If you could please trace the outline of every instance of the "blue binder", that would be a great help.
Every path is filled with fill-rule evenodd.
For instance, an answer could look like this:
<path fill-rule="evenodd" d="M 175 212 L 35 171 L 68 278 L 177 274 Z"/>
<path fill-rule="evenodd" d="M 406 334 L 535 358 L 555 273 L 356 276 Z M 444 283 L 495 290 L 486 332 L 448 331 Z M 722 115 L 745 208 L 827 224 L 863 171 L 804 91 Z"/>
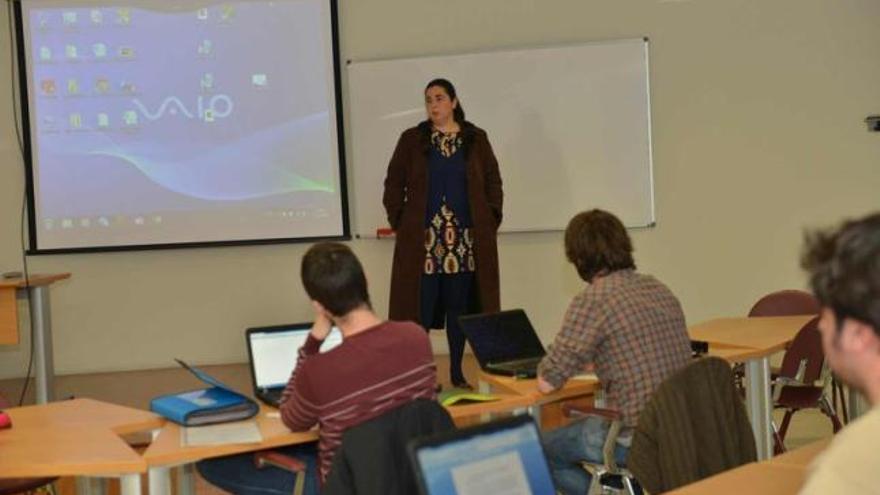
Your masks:
<path fill-rule="evenodd" d="M 252 417 L 259 411 L 259 406 L 250 398 L 237 392 L 199 369 L 192 367 L 177 358 L 178 363 L 202 381 L 212 386 L 208 388 L 157 397 L 150 402 L 150 410 L 176 423 L 186 426 L 197 426 L 242 420 Z"/>

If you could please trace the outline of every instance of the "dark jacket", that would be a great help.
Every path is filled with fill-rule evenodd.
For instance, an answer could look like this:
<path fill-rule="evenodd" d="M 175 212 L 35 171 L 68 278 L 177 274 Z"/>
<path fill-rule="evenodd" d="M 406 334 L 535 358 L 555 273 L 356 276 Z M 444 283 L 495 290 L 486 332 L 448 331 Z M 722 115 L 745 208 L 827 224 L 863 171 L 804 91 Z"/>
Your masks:
<path fill-rule="evenodd" d="M 407 455 L 407 443 L 414 438 L 455 429 L 448 412 L 435 401 L 416 400 L 388 412 L 374 419 L 347 430 L 343 435 L 341 446 L 336 454 L 322 493 L 326 495 L 409 495 L 418 493 L 413 469 Z"/>
<path fill-rule="evenodd" d="M 428 153 L 430 149 L 430 125 L 426 122 L 402 132 L 388 167 L 384 187 L 383 202 L 390 225 L 396 232 L 396 238 L 392 272 L 389 319 L 420 322 L 420 282 L 424 267 L 425 253 L 424 239 L 428 184 Z M 466 122 L 462 127 L 471 218 L 473 223 L 474 247 L 476 262 L 475 287 L 469 307 L 470 311 L 496 312 L 500 310 L 499 274 L 496 233 L 502 219 L 503 191 L 499 168 L 485 131 Z"/>
<path fill-rule="evenodd" d="M 710 357 L 693 362 L 673 375 L 661 384 L 639 417 L 634 433 L 632 446 L 627 459 L 627 466 L 642 486 L 651 493 L 662 493 L 756 460 L 756 449 L 754 437 L 743 403 L 734 386 L 733 375 L 729 365 L 722 359 Z"/>

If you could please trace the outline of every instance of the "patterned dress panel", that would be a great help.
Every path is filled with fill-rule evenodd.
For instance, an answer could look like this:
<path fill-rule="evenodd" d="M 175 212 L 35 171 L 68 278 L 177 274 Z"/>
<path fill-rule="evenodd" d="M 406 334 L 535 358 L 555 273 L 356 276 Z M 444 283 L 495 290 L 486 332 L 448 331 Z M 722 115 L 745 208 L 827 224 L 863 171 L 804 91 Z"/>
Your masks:
<path fill-rule="evenodd" d="M 426 254 L 424 268 L 424 274 L 451 274 L 473 272 L 476 268 L 472 233 L 470 228 L 461 226 L 454 210 L 448 206 L 444 195 L 439 211 L 435 211 L 425 232 L 425 244 Z M 438 130 L 433 130 L 431 137 L 432 146 L 445 158 L 449 158 L 461 149 L 462 139 L 458 133 L 444 133 Z"/>

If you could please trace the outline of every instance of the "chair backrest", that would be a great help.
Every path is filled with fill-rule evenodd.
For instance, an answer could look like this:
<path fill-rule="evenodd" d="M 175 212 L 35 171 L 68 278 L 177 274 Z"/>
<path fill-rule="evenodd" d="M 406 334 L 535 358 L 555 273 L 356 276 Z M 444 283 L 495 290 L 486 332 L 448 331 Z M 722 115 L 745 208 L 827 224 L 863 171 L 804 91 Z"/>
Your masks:
<path fill-rule="evenodd" d="M 789 316 L 811 314 L 819 314 L 821 308 L 819 302 L 812 294 L 799 290 L 781 290 L 766 295 L 757 301 L 752 307 L 748 315 L 749 317 L 768 316 Z"/>
<path fill-rule="evenodd" d="M 805 384 L 812 384 L 821 378 L 824 361 L 824 353 L 822 347 L 821 336 L 818 329 L 819 316 L 808 321 L 799 331 L 785 352 L 779 375 L 791 378 L 798 378 Z M 797 375 L 802 362 L 806 362 L 803 375 L 799 378 Z"/>
<path fill-rule="evenodd" d="M 665 380 L 658 388 L 640 415 L 626 465 L 642 486 L 651 493 L 661 493 L 752 461 L 756 459 L 755 439 L 743 404 L 735 387 L 733 373 L 728 363 L 718 357 L 707 357 L 692 362 Z"/>
<path fill-rule="evenodd" d="M 378 417 L 349 429 L 344 432 L 341 446 L 336 453 L 322 493 L 326 495 L 357 494 L 410 495 L 418 492 L 415 478 L 415 472 L 410 462 L 407 451 L 407 441 L 418 437 L 451 430 L 455 427 L 448 412 L 435 401 L 417 400 L 405 404 Z"/>

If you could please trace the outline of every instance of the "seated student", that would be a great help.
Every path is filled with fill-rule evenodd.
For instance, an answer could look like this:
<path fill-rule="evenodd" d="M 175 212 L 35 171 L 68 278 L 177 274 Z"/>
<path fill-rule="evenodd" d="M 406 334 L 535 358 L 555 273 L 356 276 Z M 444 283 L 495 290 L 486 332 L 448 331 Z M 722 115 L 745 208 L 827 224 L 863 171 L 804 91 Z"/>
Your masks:
<path fill-rule="evenodd" d="M 680 303 L 668 288 L 654 277 L 637 273 L 632 256 L 632 243 L 625 228 L 617 217 L 603 210 L 591 210 L 577 215 L 569 222 L 565 234 L 565 248 L 567 257 L 587 285 L 570 303 L 560 331 L 539 367 L 538 388 L 543 393 L 549 393 L 563 386 L 569 378 L 583 372 L 586 366 L 593 365 L 604 390 L 606 407 L 621 412 L 623 425 L 616 452 L 618 462 L 623 463 L 632 438 L 632 430 L 643 407 L 663 380 L 689 362 L 691 353 L 685 320 Z M 603 460 L 602 448 L 609 428 L 608 422 L 600 417 L 590 416 L 544 435 L 545 449 L 557 488 L 564 494 L 586 494 L 591 478 L 580 465 L 581 460 L 600 464 Z"/>
<path fill-rule="evenodd" d="M 362 265 L 348 247 L 338 243 L 320 243 L 311 247 L 302 259 L 301 278 L 315 311 L 314 326 L 305 344 L 299 351 L 295 369 L 282 397 L 281 419 L 293 431 L 305 431 L 318 424 L 320 431 L 317 453 L 317 477 L 315 465 L 316 454 L 314 445 L 289 447 L 279 450 L 305 462 L 307 466 L 306 494 L 319 493 L 318 480 L 325 480 L 344 430 L 371 419 L 415 399 L 435 399 L 436 371 L 430 341 L 425 331 L 415 323 L 382 321 L 372 310 Z M 236 494 L 292 493 L 294 474 L 274 468 L 259 470 L 253 467 L 252 453 L 200 462 L 198 470 L 211 483 Z M 334 323 L 343 335 L 343 343 L 326 353 L 319 353 L 319 348 Z"/>
<path fill-rule="evenodd" d="M 880 437 L 880 213 L 875 213 L 860 220 L 847 222 L 836 232 L 818 233 L 809 237 L 802 263 L 809 274 L 812 289 L 822 306 L 818 325 L 826 358 L 833 371 L 850 386 L 864 394 L 873 408 L 838 433 L 827 450 L 814 463 L 812 472 L 802 490 L 801 494 L 863 494 L 880 492 L 876 476 L 880 468 L 880 453 L 877 448 L 877 442 Z"/>

